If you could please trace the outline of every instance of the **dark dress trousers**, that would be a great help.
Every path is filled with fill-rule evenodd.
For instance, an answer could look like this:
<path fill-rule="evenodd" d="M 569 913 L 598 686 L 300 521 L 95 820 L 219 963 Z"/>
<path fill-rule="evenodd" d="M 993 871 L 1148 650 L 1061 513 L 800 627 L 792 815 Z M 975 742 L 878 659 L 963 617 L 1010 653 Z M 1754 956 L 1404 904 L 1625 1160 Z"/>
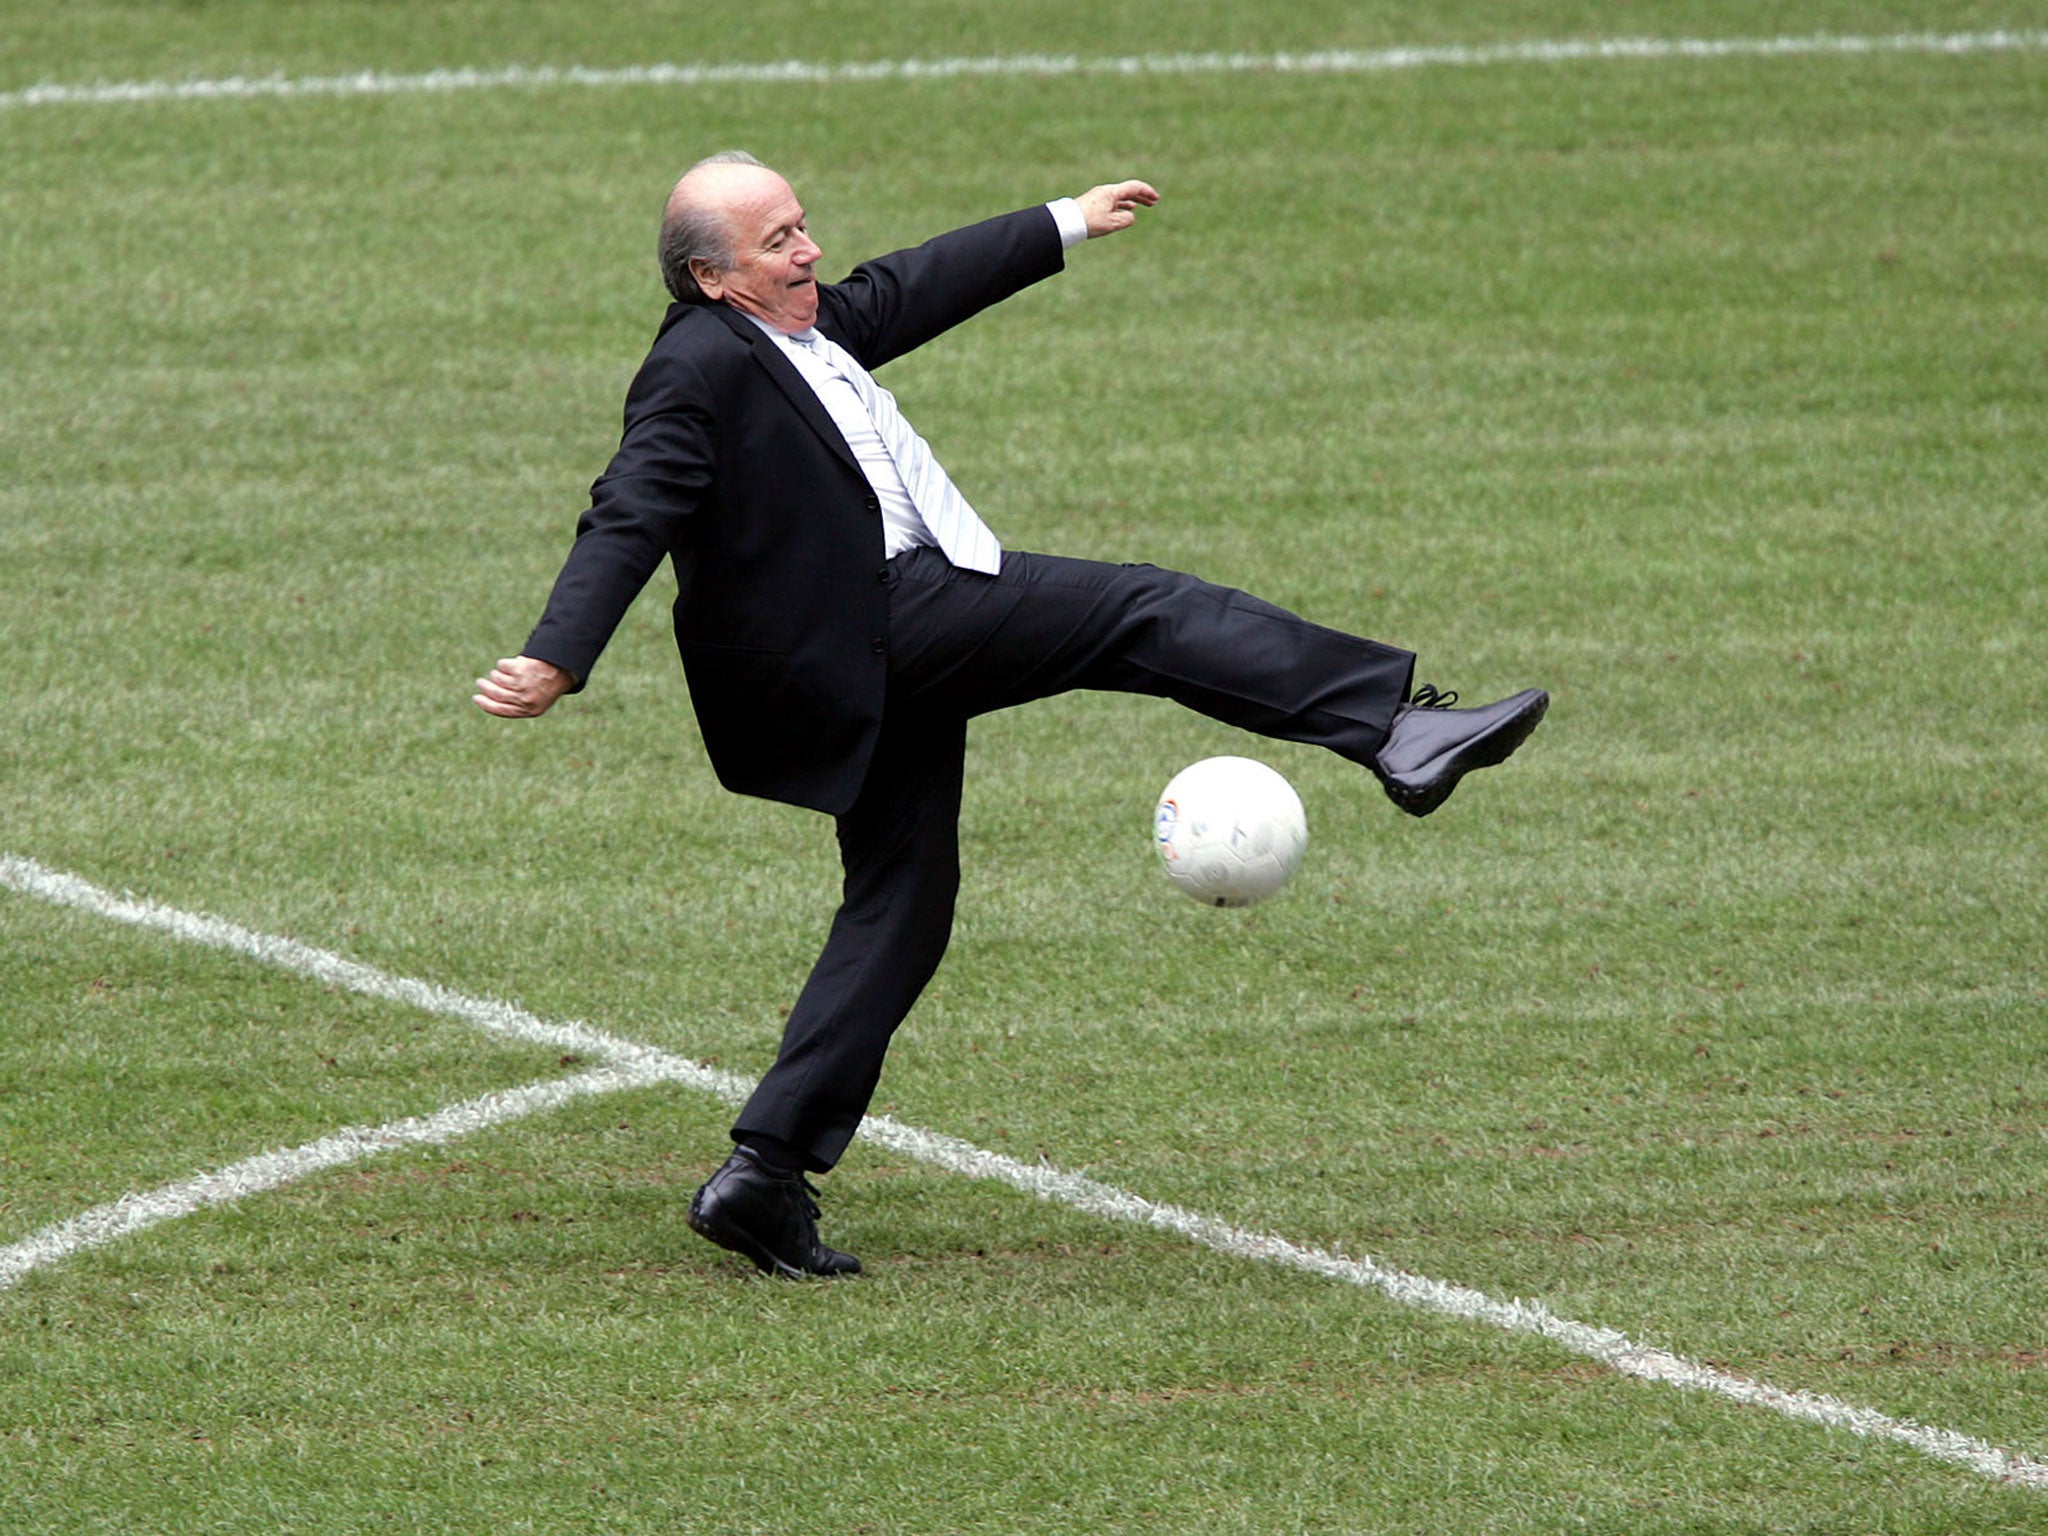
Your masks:
<path fill-rule="evenodd" d="M 788 1018 L 779 1055 L 734 1126 L 735 1138 L 764 1134 L 797 1149 L 815 1171 L 838 1161 L 873 1096 L 890 1038 L 945 953 L 959 880 L 957 826 L 967 722 L 972 716 L 1079 687 L 1158 695 L 1261 734 L 1322 745 L 1368 764 L 1410 688 L 1411 653 L 1309 623 L 1247 594 L 1160 569 L 1006 551 L 998 576 L 953 568 L 935 547 L 885 559 L 879 501 L 814 391 L 753 321 L 719 303 L 671 306 L 627 397 L 622 445 L 599 481 L 526 654 L 560 665 L 582 686 L 624 612 L 664 557 L 676 572 L 675 632 L 708 757 L 724 786 L 834 815 L 845 873 L 842 900 L 822 953 Z M 1050 211 L 1034 206 L 857 266 L 841 284 L 820 286 L 819 328 L 872 370 L 1062 267 L 1063 249 Z"/>

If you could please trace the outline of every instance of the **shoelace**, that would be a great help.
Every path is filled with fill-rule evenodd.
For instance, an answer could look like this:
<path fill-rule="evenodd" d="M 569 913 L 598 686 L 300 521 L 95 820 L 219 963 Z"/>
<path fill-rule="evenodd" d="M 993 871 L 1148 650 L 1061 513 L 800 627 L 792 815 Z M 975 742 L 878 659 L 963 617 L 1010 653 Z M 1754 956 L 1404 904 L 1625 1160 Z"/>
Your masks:
<path fill-rule="evenodd" d="M 822 1214 L 818 1201 L 820 1192 L 801 1171 L 779 1171 L 755 1155 L 756 1165 L 774 1181 L 787 1187 L 798 1205 L 813 1222 Z"/>
<path fill-rule="evenodd" d="M 814 1222 L 821 1216 L 821 1208 L 818 1202 L 819 1193 L 807 1178 L 799 1174 L 796 1178 L 796 1196 L 809 1218 Z"/>
<path fill-rule="evenodd" d="M 1410 701 L 1411 707 L 1421 709 L 1437 709 L 1448 708 L 1456 704 L 1459 696 L 1455 690 L 1439 690 L 1430 684 L 1422 684 L 1417 687 Z"/>

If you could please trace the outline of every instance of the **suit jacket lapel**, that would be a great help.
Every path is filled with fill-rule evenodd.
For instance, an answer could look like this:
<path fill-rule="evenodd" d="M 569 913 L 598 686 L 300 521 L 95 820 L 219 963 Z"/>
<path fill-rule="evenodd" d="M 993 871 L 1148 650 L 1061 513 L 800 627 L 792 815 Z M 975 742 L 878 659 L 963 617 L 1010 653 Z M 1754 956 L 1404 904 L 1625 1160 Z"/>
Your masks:
<path fill-rule="evenodd" d="M 753 355 L 809 426 L 851 467 L 858 469 L 858 463 L 834 421 L 813 390 L 775 342 L 753 320 L 721 303 L 706 306 L 752 349 Z"/>

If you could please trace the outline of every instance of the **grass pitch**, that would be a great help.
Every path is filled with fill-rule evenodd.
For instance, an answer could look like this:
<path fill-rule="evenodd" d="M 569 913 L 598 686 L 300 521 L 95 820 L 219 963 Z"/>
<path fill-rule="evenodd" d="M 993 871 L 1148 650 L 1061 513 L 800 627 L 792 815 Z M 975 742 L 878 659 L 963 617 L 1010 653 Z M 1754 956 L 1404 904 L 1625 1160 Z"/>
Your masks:
<path fill-rule="evenodd" d="M 1306 1241 L 1552 1308 L 1723 1367 L 2048 1457 L 2042 1272 L 2048 1227 L 2048 842 L 2043 613 L 2048 52 L 1915 50 L 1444 65 L 1367 73 L 1208 72 L 395 93 L 28 106 L 30 85 L 549 66 L 1451 47 L 1604 36 L 1613 14 L 1584 6 L 856 6 L 711 17 L 661 7 L 7 5 L 0 113 L 0 852 L 727 1067 L 760 1071 L 830 910 L 836 866 L 823 820 L 719 793 L 694 736 L 656 582 L 580 697 L 526 728 L 471 711 L 468 682 L 533 622 L 660 306 L 652 230 L 667 185 L 698 152 L 744 143 L 796 181 L 831 272 L 952 223 L 1134 173 L 1167 197 L 1138 231 L 1074 254 L 1068 272 L 891 371 L 890 384 L 1008 543 L 1190 568 L 1422 653 L 1421 676 L 1475 697 L 1542 682 L 1557 702 L 1525 753 L 1412 824 L 1348 767 L 1138 700 L 1074 696 L 980 723 L 970 760 L 963 907 L 955 951 L 894 1052 L 881 1106 L 906 1121 Z M 710 1098 L 651 1088 L 333 1172 L 40 1269 L 0 1295 L 0 1529 L 39 1533 L 465 1531 L 1939 1532 L 2048 1530 L 2048 1500 L 1888 1446 L 1617 1378 L 1571 1356 L 859 1149 L 827 1184 L 827 1234 L 870 1265 L 854 1285 L 769 1286 L 686 1232 L 681 1208 L 720 1153 L 729 1111 Z M 555 1054 L 0 891 L 0 1244 L 193 1171 L 578 1069 Z M 1308 804 L 1310 861 L 1282 899 L 1242 915 L 1195 908 L 1150 868 L 1150 801 L 1180 765 L 1225 750 L 1273 762 Z M 1990 31 L 2028 18 L 1972 4 L 1802 7 L 1799 30 L 1857 38 Z M 1632 35 L 1760 39 L 1788 25 L 1778 8 L 1718 3 L 1627 16 Z"/>

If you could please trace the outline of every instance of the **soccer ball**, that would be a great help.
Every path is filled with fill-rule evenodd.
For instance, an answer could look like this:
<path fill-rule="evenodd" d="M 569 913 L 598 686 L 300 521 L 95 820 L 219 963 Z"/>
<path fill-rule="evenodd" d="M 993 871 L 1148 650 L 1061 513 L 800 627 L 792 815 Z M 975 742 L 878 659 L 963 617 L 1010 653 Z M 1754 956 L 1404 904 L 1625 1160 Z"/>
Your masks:
<path fill-rule="evenodd" d="M 1190 897 L 1212 907 L 1246 907 L 1277 893 L 1298 868 L 1307 844 L 1307 826 L 1301 801 L 1285 777 L 1261 762 L 1224 755 L 1199 761 L 1181 771 L 1166 785 L 1155 810 L 1155 840 L 1168 877 Z"/>

